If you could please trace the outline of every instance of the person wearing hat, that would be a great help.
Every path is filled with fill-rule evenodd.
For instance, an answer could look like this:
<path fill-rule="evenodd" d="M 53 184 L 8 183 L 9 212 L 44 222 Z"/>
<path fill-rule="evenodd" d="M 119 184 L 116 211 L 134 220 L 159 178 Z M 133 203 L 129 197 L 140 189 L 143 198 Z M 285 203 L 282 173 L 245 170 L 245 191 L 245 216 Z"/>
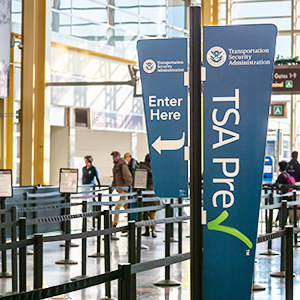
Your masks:
<path fill-rule="evenodd" d="M 88 155 L 84 157 L 84 158 L 86 166 L 82 168 L 82 184 L 95 184 L 95 177 L 100 188 L 101 183 L 100 182 L 99 175 L 98 171 L 96 167 L 92 165 L 93 159 L 94 158 L 90 155 Z"/>
<path fill-rule="evenodd" d="M 131 186 L 132 182 L 132 176 L 127 165 L 127 163 L 121 156 L 120 152 L 116 151 L 112 151 L 111 153 L 113 160 L 114 165 L 113 170 L 113 178 L 112 187 L 126 187 Z M 113 223 L 113 227 L 116 227 L 119 222 L 119 214 L 115 214 L 114 217 Z M 116 204 L 115 206 L 115 210 L 119 210 L 122 206 L 126 208 L 126 204 Z M 128 198 L 121 195 L 120 200 L 125 200 Z M 125 190 L 116 190 L 120 193 L 124 193 L 127 191 Z"/>

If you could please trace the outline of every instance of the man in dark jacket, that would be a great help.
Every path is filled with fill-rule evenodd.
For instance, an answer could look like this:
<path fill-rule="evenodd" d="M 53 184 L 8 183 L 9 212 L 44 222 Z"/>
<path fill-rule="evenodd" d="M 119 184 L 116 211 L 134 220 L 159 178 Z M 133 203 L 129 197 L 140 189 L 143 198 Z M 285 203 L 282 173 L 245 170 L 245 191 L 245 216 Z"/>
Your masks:
<path fill-rule="evenodd" d="M 132 182 L 132 176 L 130 172 L 126 162 L 121 156 L 120 152 L 116 151 L 112 151 L 111 153 L 113 160 L 114 164 L 113 171 L 113 179 L 112 186 L 115 187 L 127 187 L 131 186 Z M 114 217 L 113 223 L 113 227 L 116 227 L 119 222 L 119 214 L 115 214 Z M 116 204 L 115 206 L 115 210 L 119 210 L 123 205 L 126 209 L 127 205 L 125 204 Z M 120 200 L 125 200 L 128 198 L 121 195 Z M 116 190 L 120 193 L 124 193 L 127 191 L 125 190 Z"/>
<path fill-rule="evenodd" d="M 101 183 L 100 184 L 99 174 L 97 168 L 92 165 L 93 159 L 94 158 L 90 155 L 88 155 L 84 157 L 84 158 L 86 166 L 82 168 L 82 184 L 95 184 L 95 176 L 99 187 Z"/>
<path fill-rule="evenodd" d="M 300 165 L 297 159 L 298 159 L 298 153 L 297 151 L 293 151 L 292 154 L 292 158 L 290 162 L 288 163 L 287 172 L 292 176 L 295 178 L 296 182 L 300 182 Z"/>

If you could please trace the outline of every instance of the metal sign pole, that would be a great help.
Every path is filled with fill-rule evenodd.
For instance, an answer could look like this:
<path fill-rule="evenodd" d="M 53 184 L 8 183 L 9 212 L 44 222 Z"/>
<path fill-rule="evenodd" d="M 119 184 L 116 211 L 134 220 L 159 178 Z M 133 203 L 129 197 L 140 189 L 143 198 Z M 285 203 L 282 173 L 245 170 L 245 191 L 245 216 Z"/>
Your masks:
<path fill-rule="evenodd" d="M 201 66 L 201 6 L 195 6 L 190 8 L 190 102 L 191 134 L 190 157 L 190 176 L 191 180 L 190 184 L 191 212 L 191 300 L 203 300 L 203 237 L 201 220 L 202 219 L 201 175 L 201 162 L 202 158 L 201 145 Z"/>

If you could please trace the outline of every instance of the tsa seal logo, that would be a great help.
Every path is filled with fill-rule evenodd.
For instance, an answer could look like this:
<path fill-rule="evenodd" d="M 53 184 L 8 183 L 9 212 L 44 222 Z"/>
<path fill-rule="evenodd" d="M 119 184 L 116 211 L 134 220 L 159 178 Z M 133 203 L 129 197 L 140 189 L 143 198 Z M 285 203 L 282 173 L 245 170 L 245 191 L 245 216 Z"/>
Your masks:
<path fill-rule="evenodd" d="M 207 53 L 207 57 L 206 57 L 209 64 L 214 67 L 218 67 L 222 66 L 225 62 L 227 57 L 227 55 L 224 49 L 218 46 L 213 46 Z"/>
<path fill-rule="evenodd" d="M 143 64 L 143 69 L 146 73 L 150 73 L 149 74 L 154 72 L 156 69 L 156 63 L 151 59 L 147 59 Z"/>

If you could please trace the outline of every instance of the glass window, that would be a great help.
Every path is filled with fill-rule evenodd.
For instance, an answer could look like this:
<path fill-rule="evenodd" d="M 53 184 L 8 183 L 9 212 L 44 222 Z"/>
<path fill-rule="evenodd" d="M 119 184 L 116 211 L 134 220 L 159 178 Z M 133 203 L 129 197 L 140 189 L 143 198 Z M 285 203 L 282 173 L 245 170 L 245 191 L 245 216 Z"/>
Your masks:
<path fill-rule="evenodd" d="M 73 5 L 72 10 L 73 14 L 80 18 L 80 17 L 98 22 L 105 23 L 107 22 L 107 11 L 106 6 L 102 5 L 99 4 L 92 1 L 84 0 L 73 0 Z"/>
<path fill-rule="evenodd" d="M 277 55 L 281 56 L 281 55 L 286 58 L 289 57 L 291 57 L 291 36 L 289 35 L 285 36 L 277 36 L 276 51 L 275 57 L 276 59 Z"/>
<path fill-rule="evenodd" d="M 185 7 L 183 6 L 171 6 L 173 7 L 168 7 L 168 24 L 174 26 L 176 26 L 183 29 L 185 28 Z M 175 36 L 177 35 L 172 35 Z"/>
<path fill-rule="evenodd" d="M 248 19 L 240 20 L 242 19 L 234 20 L 233 20 L 232 24 L 271 24 L 271 23 L 275 24 L 278 28 L 278 30 L 290 30 L 291 28 L 291 19 L 290 17 L 287 17 L 283 18 L 271 18 L 253 19 Z"/>
<path fill-rule="evenodd" d="M 242 18 L 252 17 L 283 16 L 290 16 L 291 12 L 291 1 L 271 1 L 251 3 L 236 3 L 239 1 L 235 1 L 234 5 L 233 6 L 233 15 L 235 19 L 235 17 Z"/>
<path fill-rule="evenodd" d="M 120 10 L 116 10 L 115 13 L 114 22 L 117 27 L 122 29 L 138 33 L 139 29 L 138 22 L 139 24 L 139 20 L 138 16 L 136 16 L 132 15 Z"/>
<path fill-rule="evenodd" d="M 71 33 L 71 17 L 63 14 L 55 13 L 57 12 L 52 12 L 52 31 L 54 31 L 63 34 L 70 35 Z"/>
<path fill-rule="evenodd" d="M 11 20 L 12 22 L 21 23 L 22 17 L 22 4 L 21 0 L 12 0 L 11 5 Z"/>

